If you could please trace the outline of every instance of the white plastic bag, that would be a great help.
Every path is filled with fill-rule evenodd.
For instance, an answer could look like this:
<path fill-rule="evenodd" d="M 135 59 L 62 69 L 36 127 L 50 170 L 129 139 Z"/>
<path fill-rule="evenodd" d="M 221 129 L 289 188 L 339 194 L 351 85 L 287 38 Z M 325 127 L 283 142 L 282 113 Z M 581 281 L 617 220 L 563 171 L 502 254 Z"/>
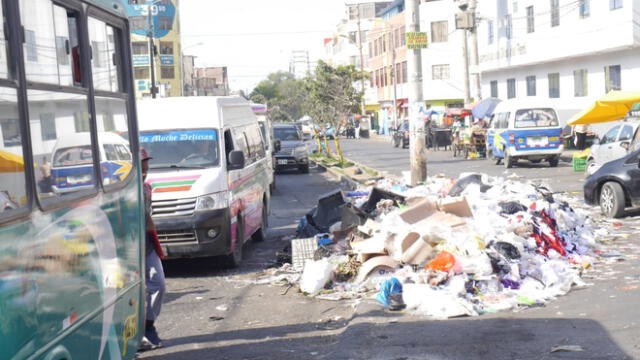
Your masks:
<path fill-rule="evenodd" d="M 310 261 L 306 262 L 300 282 L 300 290 L 311 295 L 315 295 L 320 292 L 331 277 L 333 267 L 328 258 L 324 258 L 317 261 Z"/>

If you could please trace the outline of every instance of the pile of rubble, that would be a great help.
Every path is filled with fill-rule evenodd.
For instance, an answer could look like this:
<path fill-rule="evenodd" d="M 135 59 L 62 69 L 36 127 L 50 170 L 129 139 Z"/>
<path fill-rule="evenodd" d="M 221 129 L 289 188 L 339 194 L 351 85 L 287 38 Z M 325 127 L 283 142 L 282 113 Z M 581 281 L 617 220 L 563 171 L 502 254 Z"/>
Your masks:
<path fill-rule="evenodd" d="M 561 195 L 554 195 L 548 188 L 528 182 L 514 181 L 477 174 L 462 175 L 458 180 L 441 177 L 429 178 L 426 184 L 411 188 L 389 180 L 382 180 L 369 187 L 350 192 L 335 191 L 320 198 L 317 206 L 300 221 L 297 239 L 292 240 L 292 268 L 299 273 L 298 284 L 302 292 L 325 299 L 349 299 L 370 297 L 377 293 L 376 299 L 390 310 L 406 309 L 415 313 L 440 318 L 478 314 L 540 305 L 557 296 L 565 294 L 574 286 L 584 286 L 579 274 L 594 262 L 593 252 L 597 246 L 596 237 L 603 232 L 594 226 L 584 210 L 572 208 Z"/>

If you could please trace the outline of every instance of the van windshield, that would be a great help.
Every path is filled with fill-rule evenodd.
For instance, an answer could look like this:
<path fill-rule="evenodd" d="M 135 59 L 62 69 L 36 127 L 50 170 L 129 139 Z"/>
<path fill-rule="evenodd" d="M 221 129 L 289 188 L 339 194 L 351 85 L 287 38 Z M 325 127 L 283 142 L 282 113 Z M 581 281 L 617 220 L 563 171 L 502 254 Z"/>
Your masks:
<path fill-rule="evenodd" d="M 534 108 L 532 109 L 524 109 L 516 111 L 514 126 L 516 128 L 526 128 L 549 127 L 554 127 L 559 125 L 556 113 L 552 108 Z"/>
<path fill-rule="evenodd" d="M 217 129 L 195 129 L 191 130 L 172 130 L 140 132 L 140 146 L 144 148 L 152 158 L 149 164 L 150 168 L 183 167 L 205 167 L 218 166 L 220 161 L 219 140 Z"/>

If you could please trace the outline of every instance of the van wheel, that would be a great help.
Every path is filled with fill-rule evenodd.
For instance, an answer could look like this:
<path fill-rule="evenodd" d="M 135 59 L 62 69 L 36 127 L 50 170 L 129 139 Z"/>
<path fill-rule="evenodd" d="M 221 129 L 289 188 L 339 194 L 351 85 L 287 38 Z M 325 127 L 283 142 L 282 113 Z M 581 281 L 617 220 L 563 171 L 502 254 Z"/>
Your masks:
<path fill-rule="evenodd" d="M 261 226 L 252 236 L 252 240 L 255 242 L 261 242 L 265 240 L 266 238 L 266 233 L 268 226 L 268 212 L 266 198 L 264 201 L 263 199 L 262 216 L 262 221 Z"/>
<path fill-rule="evenodd" d="M 599 201 L 601 210 L 604 215 L 611 218 L 619 218 L 624 214 L 625 200 L 624 192 L 620 184 L 616 182 L 607 182 L 602 187 L 600 191 Z"/>
<path fill-rule="evenodd" d="M 236 246 L 232 253 L 227 256 L 227 263 L 230 268 L 236 268 L 241 265 L 242 260 L 243 244 L 244 246 L 242 226 L 241 218 L 238 217 L 236 229 Z"/>
<path fill-rule="evenodd" d="M 505 168 L 512 168 L 515 162 L 515 160 L 511 157 L 507 151 L 505 151 L 504 158 L 504 164 Z"/>
<path fill-rule="evenodd" d="M 554 156 L 548 160 L 551 167 L 557 167 L 559 163 L 559 158 L 558 156 Z"/>

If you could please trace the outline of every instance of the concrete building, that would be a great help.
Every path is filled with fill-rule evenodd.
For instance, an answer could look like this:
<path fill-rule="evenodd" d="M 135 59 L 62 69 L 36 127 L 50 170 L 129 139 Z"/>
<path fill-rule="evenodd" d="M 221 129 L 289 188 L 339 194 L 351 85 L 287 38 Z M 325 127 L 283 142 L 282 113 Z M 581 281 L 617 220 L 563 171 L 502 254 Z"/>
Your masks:
<path fill-rule="evenodd" d="M 122 0 L 130 20 L 131 32 L 131 41 L 136 94 L 138 98 L 151 96 L 151 72 L 154 70 L 158 97 L 181 96 L 182 92 L 181 49 L 179 15 L 179 0 Z M 148 34 L 151 27 L 155 50 L 150 49 Z M 151 62 L 150 53 L 154 56 L 154 69 L 151 69 Z"/>
<path fill-rule="evenodd" d="M 478 11 L 481 20 L 478 33 L 483 97 L 494 96 L 502 99 L 530 97 L 545 98 L 559 109 L 560 119 L 563 123 L 574 114 L 590 105 L 593 101 L 611 90 L 638 90 L 637 80 L 640 76 L 640 59 L 637 55 L 640 48 L 640 1 L 608 0 L 559 0 L 545 1 L 523 0 L 516 1 L 493 0 L 479 2 Z"/>
<path fill-rule="evenodd" d="M 437 1 L 427 1 L 420 4 L 420 27 L 422 32 L 427 32 L 429 44 L 428 48 L 422 50 L 422 64 L 423 94 L 426 105 L 432 110 L 443 112 L 450 108 L 462 108 L 464 104 L 464 88 L 462 42 L 463 31 L 456 30 L 455 15 L 459 10 L 457 4 L 454 0 L 439 0 Z"/>
<path fill-rule="evenodd" d="M 196 56 L 190 55 L 182 55 L 182 69 L 183 77 L 182 75 L 183 87 L 183 96 L 193 96 L 197 95 L 195 79 L 195 60 Z"/>
<path fill-rule="evenodd" d="M 377 14 L 381 19 L 374 26 L 368 35 L 366 49 L 369 58 L 368 67 L 370 74 L 370 88 L 367 94 L 367 99 L 374 97 L 378 100 L 376 107 L 379 133 L 388 134 L 390 128 L 394 127 L 407 115 L 408 93 L 408 81 L 405 36 L 405 25 L 404 0 L 396 0 Z"/>
<path fill-rule="evenodd" d="M 229 87 L 227 67 L 208 67 L 204 68 L 194 68 L 194 77 L 195 91 L 197 96 L 224 96 L 229 95 Z"/>

